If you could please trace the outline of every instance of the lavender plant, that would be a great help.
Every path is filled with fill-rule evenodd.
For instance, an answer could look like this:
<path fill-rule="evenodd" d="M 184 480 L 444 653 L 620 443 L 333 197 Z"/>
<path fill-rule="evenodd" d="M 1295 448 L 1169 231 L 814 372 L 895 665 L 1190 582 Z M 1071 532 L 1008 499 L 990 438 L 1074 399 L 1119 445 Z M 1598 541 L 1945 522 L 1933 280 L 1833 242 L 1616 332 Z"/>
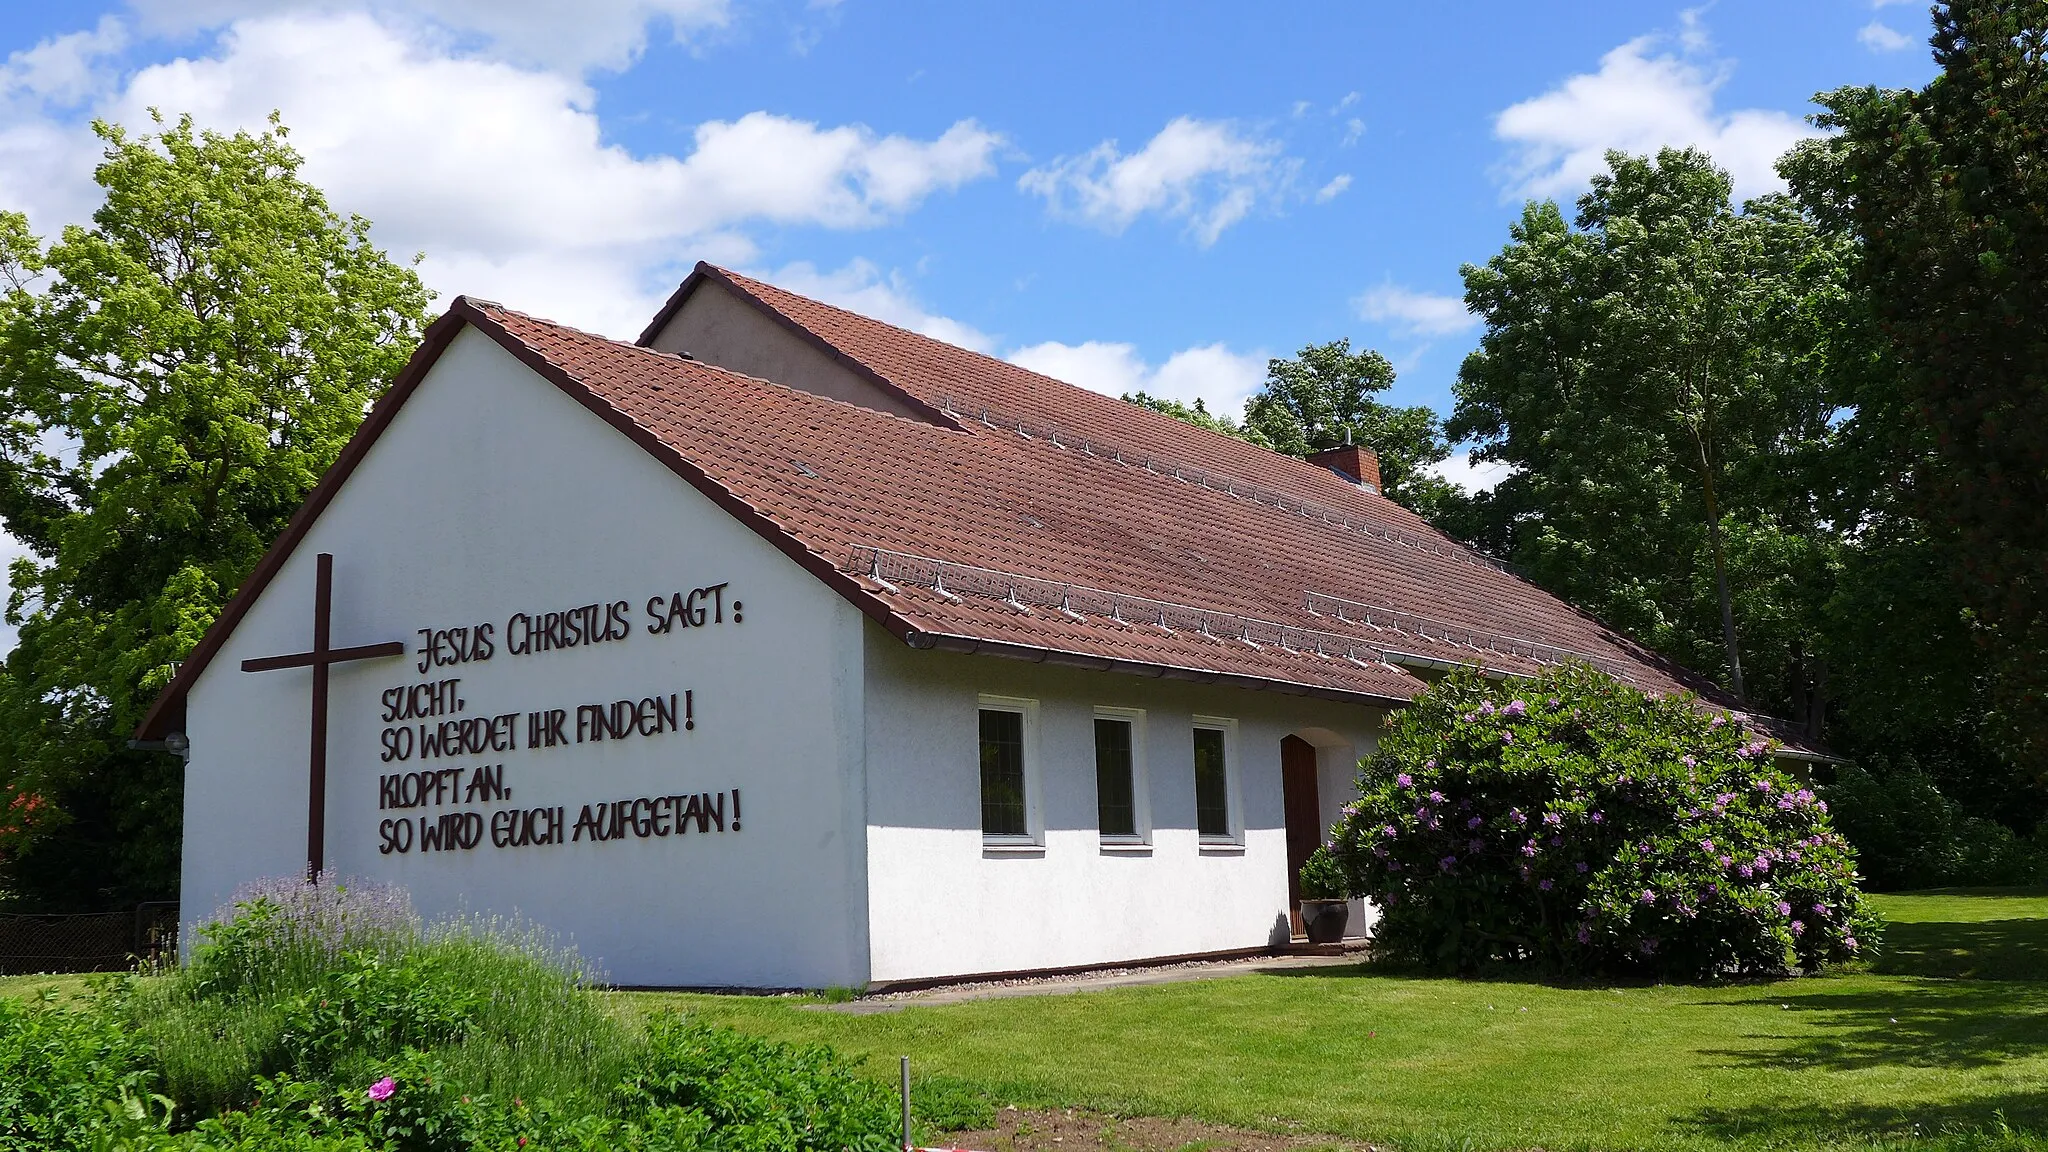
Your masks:
<path fill-rule="evenodd" d="M 1561 974 L 1632 974 L 1687 979 L 1816 969 L 1870 952 L 1878 925 L 1858 891 L 1853 851 L 1829 823 L 1825 801 L 1774 764 L 1772 744 L 1687 698 L 1651 696 L 1586 667 L 1567 667 L 1533 682 L 1490 682 L 1466 673 L 1445 679 L 1392 719 L 1376 754 L 1361 763 L 1360 799 L 1348 806 L 1332 837 L 1352 893 L 1378 904 L 1377 945 L 1387 955 L 1441 969 L 1466 972 L 1496 963 L 1527 963 Z"/>

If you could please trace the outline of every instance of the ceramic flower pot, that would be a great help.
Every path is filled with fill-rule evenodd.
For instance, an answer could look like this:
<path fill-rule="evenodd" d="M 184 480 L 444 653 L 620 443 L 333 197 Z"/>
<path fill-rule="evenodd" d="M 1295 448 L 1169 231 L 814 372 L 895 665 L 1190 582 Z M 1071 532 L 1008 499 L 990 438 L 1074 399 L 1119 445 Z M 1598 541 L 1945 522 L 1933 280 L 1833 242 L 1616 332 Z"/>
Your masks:
<path fill-rule="evenodd" d="M 1299 906 L 1300 914 L 1308 940 L 1313 944 L 1327 944 L 1341 942 L 1348 922 L 1349 906 L 1347 900 L 1302 900 Z"/>

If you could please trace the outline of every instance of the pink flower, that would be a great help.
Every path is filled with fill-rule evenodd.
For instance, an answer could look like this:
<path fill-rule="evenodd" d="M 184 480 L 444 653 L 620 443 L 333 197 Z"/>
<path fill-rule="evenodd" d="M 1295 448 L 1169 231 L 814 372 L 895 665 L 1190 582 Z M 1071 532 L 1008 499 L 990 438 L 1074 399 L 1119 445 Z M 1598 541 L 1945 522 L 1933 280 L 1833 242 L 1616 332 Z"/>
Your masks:
<path fill-rule="evenodd" d="M 366 1098 L 373 1102 L 381 1102 L 387 1100 L 396 1092 L 396 1081 L 391 1077 L 387 1076 L 372 1084 L 366 1091 Z"/>

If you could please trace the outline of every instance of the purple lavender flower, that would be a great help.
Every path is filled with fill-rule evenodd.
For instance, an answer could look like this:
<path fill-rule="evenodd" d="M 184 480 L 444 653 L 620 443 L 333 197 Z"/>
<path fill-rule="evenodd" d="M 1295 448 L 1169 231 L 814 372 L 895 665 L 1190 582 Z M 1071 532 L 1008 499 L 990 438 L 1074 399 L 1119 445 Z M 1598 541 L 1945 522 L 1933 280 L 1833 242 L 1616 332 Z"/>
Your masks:
<path fill-rule="evenodd" d="M 1550 891 L 1553 886 L 1553 882 L 1549 878 L 1544 878 L 1539 883 L 1539 889 L 1543 891 Z"/>
<path fill-rule="evenodd" d="M 1447 855 L 1439 860 L 1440 869 L 1444 871 L 1449 871 L 1457 864 L 1457 857 L 1454 855 Z"/>
<path fill-rule="evenodd" d="M 1484 840 L 1476 838 L 1468 840 L 1468 851 L 1475 854 L 1483 850 L 1485 846 Z"/>
<path fill-rule="evenodd" d="M 1802 935 L 1805 929 L 1805 925 L 1800 920 L 1794 920 L 1790 922 L 1790 927 L 1794 935 Z"/>
<path fill-rule="evenodd" d="M 1576 862 L 1576 870 L 1582 874 L 1589 872 L 1589 866 L 1585 861 Z"/>
<path fill-rule="evenodd" d="M 1710 721 L 1710 727 L 1717 728 L 1724 726 L 1728 721 L 1726 714 L 1716 714 Z"/>
<path fill-rule="evenodd" d="M 1479 829 L 1484 823 L 1483 817 L 1475 815 L 1467 821 L 1467 825 L 1468 829 Z"/>
<path fill-rule="evenodd" d="M 1514 744 L 1513 731 L 1503 730 L 1500 734 L 1502 744 Z"/>
<path fill-rule="evenodd" d="M 1579 943 L 1584 944 L 1590 943 L 1591 937 L 1590 930 L 1585 925 L 1581 925 L 1577 931 L 1577 939 Z"/>
<path fill-rule="evenodd" d="M 1554 827 L 1562 825 L 1562 815 L 1554 811 L 1548 811 L 1543 814 L 1542 820 L 1544 824 Z"/>
<path fill-rule="evenodd" d="M 1590 821 L 1595 824 L 1602 824 L 1604 821 L 1604 814 L 1598 811 L 1595 811 L 1590 814 Z"/>
<path fill-rule="evenodd" d="M 1489 717 L 1493 716 L 1496 710 L 1493 704 L 1489 701 L 1483 701 L 1478 708 L 1479 714 Z"/>
<path fill-rule="evenodd" d="M 1502 714 L 1509 717 L 1519 718 L 1526 714 L 1527 707 L 1524 701 L 1517 699 L 1510 703 L 1502 710 Z"/>
<path fill-rule="evenodd" d="M 1413 782 L 1412 777 L 1406 772 L 1396 774 L 1396 783 L 1398 787 L 1405 788 L 1412 786 Z"/>
<path fill-rule="evenodd" d="M 1428 795 L 1429 801 L 1434 804 L 1441 804 L 1445 801 L 1445 797 L 1441 792 L 1432 790 Z"/>
<path fill-rule="evenodd" d="M 1650 905 L 1656 903 L 1656 897 L 1655 892 L 1649 889 L 1645 889 L 1641 894 L 1640 898 L 1640 903 Z"/>
<path fill-rule="evenodd" d="M 1792 911 L 1792 907 L 1789 902 L 1781 901 L 1775 905 L 1780 916 L 1790 916 Z"/>
<path fill-rule="evenodd" d="M 1538 846 L 1536 841 L 1532 839 L 1523 845 L 1520 851 L 1526 857 L 1532 857 L 1536 855 L 1538 851 Z"/>
<path fill-rule="evenodd" d="M 1699 841 L 1700 847 L 1704 850 L 1711 853 L 1715 848 L 1714 842 L 1710 839 L 1703 839 Z"/>

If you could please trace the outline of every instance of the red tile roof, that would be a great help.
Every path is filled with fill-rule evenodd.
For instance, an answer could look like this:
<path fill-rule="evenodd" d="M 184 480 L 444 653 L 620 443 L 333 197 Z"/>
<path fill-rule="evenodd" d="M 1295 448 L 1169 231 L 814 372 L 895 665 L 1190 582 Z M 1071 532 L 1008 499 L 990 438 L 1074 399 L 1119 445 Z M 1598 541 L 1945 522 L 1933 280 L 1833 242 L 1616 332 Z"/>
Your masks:
<path fill-rule="evenodd" d="M 1410 671 L 1438 661 L 1526 675 L 1563 656 L 1586 658 L 1653 691 L 1718 691 L 1432 529 L 1408 510 L 1315 466 L 715 268 L 701 266 L 642 342 L 703 278 L 714 278 L 894 387 L 960 419 L 942 423 L 896 416 L 533 318 L 497 305 L 460 299 L 357 440 L 373 437 L 453 333 L 449 320 L 471 322 L 617 426 L 907 642 L 1385 702 L 1407 700 L 1424 686 Z M 172 705 L 241 614 L 233 604 L 143 725 L 145 737 L 167 730 Z M 346 453 L 301 516 L 308 523 L 362 453 Z M 254 595 L 281 559 L 267 559 L 237 599 Z"/>

